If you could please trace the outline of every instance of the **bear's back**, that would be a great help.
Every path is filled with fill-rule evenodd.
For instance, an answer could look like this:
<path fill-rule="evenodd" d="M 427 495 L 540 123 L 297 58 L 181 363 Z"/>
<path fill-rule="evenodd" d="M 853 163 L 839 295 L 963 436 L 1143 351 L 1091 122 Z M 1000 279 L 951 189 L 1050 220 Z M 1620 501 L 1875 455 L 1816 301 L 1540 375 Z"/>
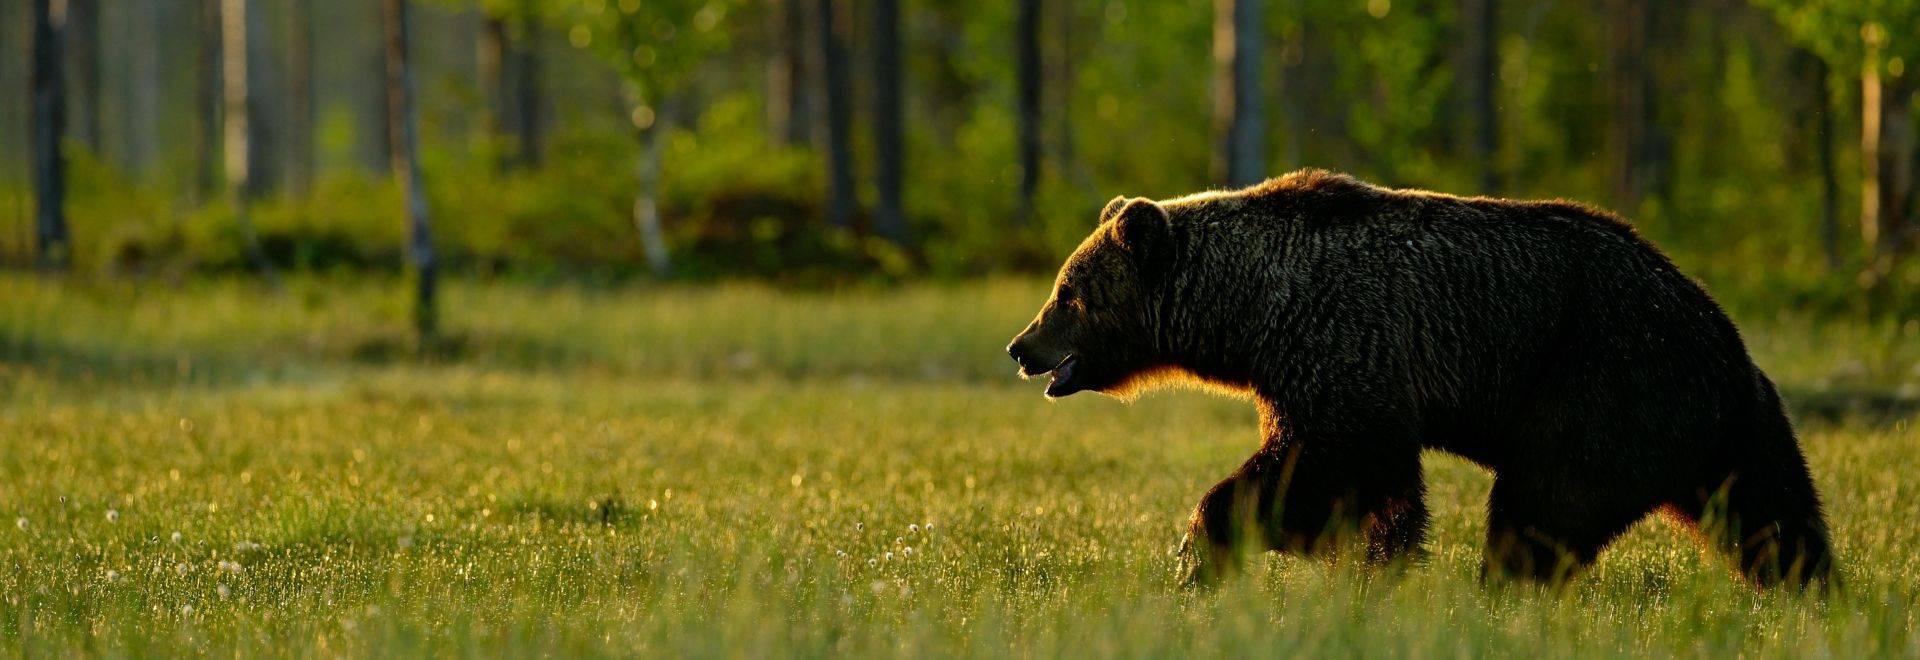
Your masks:
<path fill-rule="evenodd" d="M 1303 290 L 1290 295 L 1295 299 L 1348 301 L 1309 313 L 1342 317 L 1326 326 L 1345 334 L 1372 334 L 1399 344 L 1375 355 L 1399 355 L 1419 377 L 1421 390 L 1459 405 L 1487 405 L 1489 395 L 1536 380 L 1542 369 L 1588 368 L 1613 370 L 1627 364 L 1736 366 L 1731 370 L 1700 368 L 1693 373 L 1718 372 L 1736 380 L 1751 363 L 1732 323 L 1707 293 L 1621 217 L 1577 202 L 1498 199 L 1376 187 L 1341 174 L 1308 169 L 1217 198 L 1189 200 L 1216 207 L 1210 216 L 1238 218 L 1242 229 L 1275 237 L 1258 243 L 1289 246 L 1262 256 Z M 1739 387 L 1739 382 L 1714 378 L 1713 388 Z M 1272 322 L 1277 323 L 1301 310 L 1279 310 Z"/>

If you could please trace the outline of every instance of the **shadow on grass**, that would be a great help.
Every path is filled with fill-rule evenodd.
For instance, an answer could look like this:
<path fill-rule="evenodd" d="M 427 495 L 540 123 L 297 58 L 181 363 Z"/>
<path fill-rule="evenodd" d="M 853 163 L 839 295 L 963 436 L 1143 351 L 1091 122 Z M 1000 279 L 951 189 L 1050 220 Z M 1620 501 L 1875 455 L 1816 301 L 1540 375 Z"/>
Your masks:
<path fill-rule="evenodd" d="M 1852 388 L 1816 390 L 1790 387 L 1782 387 L 1782 395 L 1796 422 L 1830 425 L 1852 422 L 1874 425 L 1887 425 L 1920 415 L 1920 397 L 1886 389 Z"/>
<path fill-rule="evenodd" d="M 366 367 L 467 364 L 512 370 L 539 371 L 574 368 L 601 361 L 583 351 L 528 336 L 477 336 L 471 333 L 446 334 L 425 347 L 408 331 L 375 329 L 317 340 L 289 337 L 246 348 L 218 347 L 165 350 L 126 345 L 109 347 L 45 337 L 0 335 L 0 380 L 30 372 L 35 377 L 63 383 L 86 384 L 106 382 L 129 386 L 212 386 L 282 380 L 338 367 Z"/>
<path fill-rule="evenodd" d="M 219 386 L 288 380 L 338 367 L 437 366 L 463 365 L 523 372 L 548 372 L 587 368 L 629 371 L 637 374 L 724 380 L 742 377 L 768 377 L 803 382 L 811 378 L 857 376 L 884 380 L 987 382 L 991 380 L 956 369 L 931 378 L 923 369 L 862 369 L 819 366 L 808 370 L 795 365 L 763 364 L 742 368 L 723 355 L 649 369 L 546 338 L 509 333 L 456 332 L 440 337 L 432 346 L 422 347 L 411 332 L 395 327 L 376 327 L 319 339 L 288 337 L 247 348 L 157 350 L 134 347 L 110 348 L 38 337 L 0 334 L 0 381 L 27 375 L 63 383 L 85 385 L 112 384 L 139 387 Z M 1920 396 L 1888 388 L 1850 387 L 1818 389 L 1785 385 L 1781 392 L 1797 422 L 1805 424 L 1863 423 L 1881 426 L 1920 416 Z"/>

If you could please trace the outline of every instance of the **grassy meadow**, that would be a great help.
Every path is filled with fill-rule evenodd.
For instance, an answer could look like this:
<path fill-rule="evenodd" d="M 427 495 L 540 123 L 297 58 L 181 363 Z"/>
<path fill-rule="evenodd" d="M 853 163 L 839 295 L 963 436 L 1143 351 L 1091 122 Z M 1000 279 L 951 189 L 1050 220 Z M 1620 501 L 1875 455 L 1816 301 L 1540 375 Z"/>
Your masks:
<path fill-rule="evenodd" d="M 1046 403 L 1039 383 L 1019 382 L 1000 349 L 1044 297 L 1045 283 L 1023 278 L 802 292 L 752 284 L 578 286 L 452 281 L 445 292 L 449 347 L 427 358 L 413 355 L 398 281 L 295 277 L 276 290 L 232 279 L 167 283 L 0 274 L 0 654 L 14 656 L 222 654 L 667 656 L 760 655 L 1418 655 L 1920 656 L 1920 426 L 1920 323 L 1735 309 L 1755 354 L 1788 394 L 1832 517 L 1844 592 L 1824 599 L 1753 593 L 1676 526 L 1651 518 L 1614 546 L 1594 569 L 1561 594 L 1475 582 L 1489 474 L 1444 454 L 1426 457 L 1435 527 L 1426 562 L 1395 574 L 1335 563 L 1270 556 L 1222 591 L 1198 595 L 1175 589 L 1172 552 L 1191 504 L 1256 444 L 1251 405 L 1192 392 L 1158 393 L 1128 405 L 1092 395 Z"/>

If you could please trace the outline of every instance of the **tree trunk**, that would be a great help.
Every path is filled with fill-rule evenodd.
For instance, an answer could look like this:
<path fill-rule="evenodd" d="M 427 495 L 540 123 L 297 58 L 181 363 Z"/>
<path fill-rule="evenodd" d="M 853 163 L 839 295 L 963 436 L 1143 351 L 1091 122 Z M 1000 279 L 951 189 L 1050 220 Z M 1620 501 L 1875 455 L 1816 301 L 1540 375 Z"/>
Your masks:
<path fill-rule="evenodd" d="M 872 0 L 873 44 L 874 109 L 875 181 L 878 193 L 873 226 L 878 235 L 898 245 L 909 245 L 911 240 L 904 216 L 901 199 L 905 144 L 902 111 L 902 78 L 898 0 Z"/>
<path fill-rule="evenodd" d="M 69 121 L 76 129 L 76 137 L 98 157 L 101 150 L 100 23 L 100 0 L 68 0 L 67 19 L 65 24 L 66 50 L 70 55 L 73 77 Z"/>
<path fill-rule="evenodd" d="M 636 170 L 637 190 L 633 210 L 634 221 L 650 271 L 657 277 L 664 278 L 671 275 L 671 263 L 658 208 L 661 168 L 661 137 L 665 129 L 664 108 L 650 107 L 636 93 L 629 96 L 634 109 L 634 125 L 640 148 Z"/>
<path fill-rule="evenodd" d="M 1260 84 L 1262 76 L 1263 12 L 1260 0 L 1215 0 L 1213 51 L 1215 68 L 1214 112 L 1217 136 L 1215 158 L 1216 179 L 1232 187 L 1242 187 L 1263 181 L 1265 173 L 1265 119 Z"/>
<path fill-rule="evenodd" d="M 1042 71 L 1040 39 L 1041 0 L 1018 0 L 1015 31 L 1018 99 L 1018 157 L 1021 173 L 1018 191 L 1020 209 L 1015 221 L 1023 223 L 1030 222 L 1041 174 L 1041 115 Z"/>
<path fill-rule="evenodd" d="M 314 174 L 314 129 L 315 121 L 313 67 L 313 36 L 311 0 L 289 0 L 288 10 L 291 15 L 288 44 L 288 99 L 289 109 L 287 158 L 290 188 L 297 197 L 306 198 L 311 191 Z"/>
<path fill-rule="evenodd" d="M 158 154 L 158 118 L 160 99 L 159 49 L 155 38 L 158 14 L 153 0 L 122 0 L 123 22 L 123 47 L 127 53 L 128 67 L 124 73 L 127 104 L 121 112 L 126 140 L 125 169 L 136 181 L 142 179 L 151 171 Z"/>
<path fill-rule="evenodd" d="M 842 36 L 836 26 L 837 19 L 833 0 L 816 0 L 818 37 L 821 44 L 827 135 L 826 155 L 829 174 L 828 220 L 833 227 L 852 228 L 856 202 L 850 150 L 851 101 L 847 76 L 847 65 Z"/>
<path fill-rule="evenodd" d="M 1307 161 L 1306 140 L 1311 122 L 1308 103 L 1311 92 L 1308 44 L 1308 18 L 1302 10 L 1303 0 L 1287 0 L 1285 8 L 1294 15 L 1296 23 L 1286 36 L 1280 53 L 1281 72 L 1280 115 L 1283 122 L 1284 139 L 1281 152 L 1282 168 L 1288 170 L 1300 167 Z"/>
<path fill-rule="evenodd" d="M 1821 220 L 1820 231 L 1823 254 L 1829 271 L 1837 271 L 1841 263 L 1838 209 L 1838 197 L 1839 193 L 1835 161 L 1831 94 L 1829 86 L 1829 68 L 1823 59 L 1805 50 L 1795 50 L 1806 89 L 1807 107 L 1810 114 L 1808 123 L 1803 124 L 1812 135 L 1813 164 L 1821 185 Z"/>
<path fill-rule="evenodd" d="M 257 198 L 276 190 L 284 183 L 286 168 L 284 92 L 277 68 L 279 63 L 274 56 L 274 40 L 267 14 L 258 3 L 250 3 L 246 18 L 246 68 L 248 91 L 247 95 L 249 167 L 247 194 Z"/>
<path fill-rule="evenodd" d="M 223 141 L 228 199 L 249 258 L 255 268 L 271 280 L 273 276 L 271 266 L 262 250 L 249 215 L 253 152 L 251 121 L 252 88 L 249 83 L 249 0 L 222 0 L 221 33 L 223 112 Z"/>
<path fill-rule="evenodd" d="M 1054 147 L 1046 157 L 1051 159 L 1057 172 L 1078 188 L 1088 189 L 1090 183 L 1083 167 L 1078 162 L 1073 128 L 1074 102 L 1078 97 L 1077 82 L 1079 50 L 1082 44 L 1099 42 L 1099 33 L 1082 33 L 1097 28 L 1079 20 L 1074 2 L 1056 2 L 1050 20 L 1053 26 L 1052 50 L 1050 56 L 1043 51 L 1042 60 L 1052 62 L 1050 84 L 1043 85 L 1043 89 L 1053 89 L 1052 112 L 1046 112 L 1049 137 Z"/>
<path fill-rule="evenodd" d="M 1656 23 L 1652 15 L 1655 8 L 1649 0 L 1610 0 L 1608 5 L 1609 23 L 1607 42 L 1609 116 L 1607 138 L 1610 146 L 1609 177 L 1614 200 L 1622 211 L 1631 212 L 1649 192 L 1649 188 L 1661 174 L 1662 147 L 1653 113 L 1653 82 L 1648 59 L 1650 34 Z"/>
<path fill-rule="evenodd" d="M 222 126 L 221 108 L 224 94 L 222 87 L 223 59 L 221 48 L 223 29 L 221 18 L 221 0 L 196 0 L 198 12 L 198 34 L 194 157 L 195 169 L 195 201 L 202 202 L 212 197 L 220 182 L 221 153 L 220 137 Z"/>
<path fill-rule="evenodd" d="M 1861 104 L 1862 116 L 1860 137 L 1861 177 L 1861 211 L 1860 222 L 1863 244 L 1871 254 L 1878 252 L 1881 225 L 1881 180 L 1880 155 L 1882 139 L 1883 110 L 1879 55 L 1879 39 L 1873 38 L 1877 31 L 1870 26 L 1863 30 L 1867 49 L 1861 75 Z"/>
<path fill-rule="evenodd" d="M 369 60 L 363 70 L 373 74 L 361 76 L 362 84 L 368 85 L 363 90 L 360 100 L 362 104 L 361 119 L 367 128 L 361 133 L 365 141 L 361 144 L 368 167 L 377 172 L 393 172 L 398 165 L 392 160 L 396 141 L 389 111 L 390 101 L 387 83 L 387 57 L 384 46 L 368 50 Z"/>
<path fill-rule="evenodd" d="M 37 247 L 42 267 L 65 267 L 70 249 L 64 210 L 65 192 L 65 163 L 61 142 L 65 136 L 65 101 L 61 67 L 62 41 L 65 19 L 47 0 L 32 0 L 33 33 L 31 86 L 32 94 L 31 114 Z"/>
<path fill-rule="evenodd" d="M 1890 76 L 1881 79 L 1880 143 L 1878 148 L 1879 238 L 1878 250 L 1885 258 L 1896 259 L 1909 249 L 1916 226 L 1913 209 L 1915 137 L 1911 113 L 1914 88 L 1911 76 Z"/>
<path fill-rule="evenodd" d="M 767 111 L 768 129 L 776 143 L 792 146 L 809 143 L 812 118 L 810 79 L 807 74 L 807 39 L 808 25 L 806 0 L 769 0 L 772 6 L 769 12 L 769 25 L 775 41 L 770 51 L 767 84 Z"/>
<path fill-rule="evenodd" d="M 517 163 L 521 168 L 532 169 L 540 163 L 542 150 L 541 133 L 542 125 L 540 59 L 541 32 L 533 17 L 528 12 L 521 17 L 521 32 L 519 40 L 510 42 L 509 51 L 513 61 L 515 113 L 515 133 L 517 140 Z"/>
<path fill-rule="evenodd" d="M 438 262 L 432 239 L 428 203 L 418 159 L 417 123 L 409 47 L 410 8 L 408 0 L 382 0 L 385 34 L 385 52 L 389 127 L 393 137 L 391 161 L 395 166 L 393 172 L 405 193 L 408 235 L 407 259 L 415 277 L 414 325 L 420 348 L 427 351 L 437 343 L 438 321 L 436 294 Z"/>
<path fill-rule="evenodd" d="M 482 24 L 476 49 L 476 80 L 486 117 L 483 123 L 489 152 L 496 154 L 496 168 L 503 170 L 509 165 L 508 159 L 500 156 L 497 151 L 503 145 L 508 132 L 507 110 L 511 86 L 507 77 L 506 58 L 507 29 L 505 21 L 482 11 L 481 16 Z"/>
<path fill-rule="evenodd" d="M 1498 69 L 1496 47 L 1497 21 L 1496 0 L 1460 0 L 1460 45 L 1458 59 L 1460 104 L 1465 118 L 1464 155 L 1479 176 L 1480 193 L 1497 195 L 1502 189 L 1498 153 L 1497 105 L 1495 100 Z"/>
<path fill-rule="evenodd" d="M 1637 146 L 1640 140 L 1639 108 L 1643 101 L 1640 97 L 1640 48 L 1643 37 L 1639 17 L 1642 10 L 1637 0 L 1610 0 L 1606 6 L 1608 25 L 1606 40 L 1607 81 L 1606 85 L 1608 120 L 1606 133 L 1609 153 L 1608 176 L 1612 199 L 1621 211 L 1630 213 L 1639 201 L 1638 177 L 1634 166 L 1637 160 Z"/>

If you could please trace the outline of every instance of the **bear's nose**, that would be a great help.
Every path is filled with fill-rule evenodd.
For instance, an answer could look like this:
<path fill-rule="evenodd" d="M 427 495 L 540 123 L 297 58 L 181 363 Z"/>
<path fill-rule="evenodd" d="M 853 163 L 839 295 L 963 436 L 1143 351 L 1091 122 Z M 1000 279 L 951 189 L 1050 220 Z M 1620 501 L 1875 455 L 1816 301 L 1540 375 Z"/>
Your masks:
<path fill-rule="evenodd" d="M 1028 356 L 1024 348 L 1018 338 L 1008 345 L 1006 350 L 1009 355 L 1017 365 L 1024 369 L 1028 364 Z"/>

